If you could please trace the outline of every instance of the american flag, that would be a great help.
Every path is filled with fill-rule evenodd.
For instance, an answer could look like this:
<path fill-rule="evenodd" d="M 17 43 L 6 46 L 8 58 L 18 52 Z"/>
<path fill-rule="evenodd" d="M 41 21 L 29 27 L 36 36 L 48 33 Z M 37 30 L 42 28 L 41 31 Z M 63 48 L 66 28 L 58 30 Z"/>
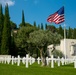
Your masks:
<path fill-rule="evenodd" d="M 64 20 L 64 7 L 65 6 L 61 7 L 58 11 L 53 14 L 52 14 L 48 17 L 47 21 L 51 23 L 54 22 L 55 24 L 59 24 L 63 22 L 64 22 L 65 18 Z"/>

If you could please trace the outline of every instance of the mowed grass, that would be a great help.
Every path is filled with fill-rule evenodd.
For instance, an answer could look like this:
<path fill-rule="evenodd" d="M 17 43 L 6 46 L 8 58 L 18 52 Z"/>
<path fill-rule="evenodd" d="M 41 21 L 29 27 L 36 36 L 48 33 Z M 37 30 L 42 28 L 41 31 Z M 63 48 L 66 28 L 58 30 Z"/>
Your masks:
<path fill-rule="evenodd" d="M 26 66 L 21 64 L 20 66 L 14 65 L 8 64 L 10 65 L 6 64 L 0 64 L 0 75 L 76 75 L 76 69 L 75 69 L 73 64 L 62 66 L 59 67 L 55 65 L 55 68 L 47 67 L 42 67 L 36 63 L 35 63 L 30 66 L 28 67 L 30 68 L 26 68 L 24 67 Z"/>

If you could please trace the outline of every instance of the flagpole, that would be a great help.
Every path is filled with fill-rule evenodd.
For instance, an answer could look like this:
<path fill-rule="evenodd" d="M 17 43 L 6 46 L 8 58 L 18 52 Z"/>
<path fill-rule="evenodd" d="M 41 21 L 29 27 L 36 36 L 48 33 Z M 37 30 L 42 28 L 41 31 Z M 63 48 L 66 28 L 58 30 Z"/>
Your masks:
<path fill-rule="evenodd" d="M 66 24 L 64 20 L 64 49 L 65 61 L 67 57 L 66 54 Z M 64 2 L 64 8 L 65 6 L 65 0 Z M 64 11 L 65 13 L 65 8 Z M 64 17 L 65 19 L 65 16 Z M 66 62 L 65 63 L 66 65 Z"/>
<path fill-rule="evenodd" d="M 66 55 L 66 24 L 64 20 L 64 56 L 66 61 L 67 56 Z M 65 0 L 63 4 L 64 6 L 65 7 Z M 64 8 L 64 13 L 65 11 L 65 10 Z M 65 19 L 65 16 L 64 17 Z M 65 63 L 66 65 L 66 62 Z"/>
<path fill-rule="evenodd" d="M 66 58 L 66 26 L 64 22 L 64 50 L 65 60 Z"/>

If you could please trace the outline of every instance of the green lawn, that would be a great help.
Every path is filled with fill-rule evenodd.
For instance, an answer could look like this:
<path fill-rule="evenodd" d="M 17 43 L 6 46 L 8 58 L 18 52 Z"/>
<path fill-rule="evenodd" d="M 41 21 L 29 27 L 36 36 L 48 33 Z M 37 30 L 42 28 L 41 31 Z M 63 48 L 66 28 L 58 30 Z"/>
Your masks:
<path fill-rule="evenodd" d="M 73 64 L 68 65 L 64 66 L 60 66 L 60 67 L 55 66 L 55 68 L 51 69 L 53 68 L 47 67 L 42 67 L 36 63 L 32 64 L 34 65 L 29 66 L 29 68 L 25 68 L 25 66 L 23 65 L 19 66 L 13 65 L 9 64 L 11 65 L 5 64 L 0 64 L 0 75 L 75 75 L 76 73 L 76 69 L 74 69 Z"/>

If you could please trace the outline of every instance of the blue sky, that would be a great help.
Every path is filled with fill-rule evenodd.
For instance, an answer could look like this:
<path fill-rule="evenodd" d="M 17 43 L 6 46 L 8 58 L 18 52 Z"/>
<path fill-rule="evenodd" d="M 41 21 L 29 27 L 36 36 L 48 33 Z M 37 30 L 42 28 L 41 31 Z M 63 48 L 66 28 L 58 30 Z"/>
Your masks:
<path fill-rule="evenodd" d="M 0 0 L 0 3 L 2 3 L 4 9 L 6 3 L 8 3 L 9 7 L 9 11 L 11 19 L 10 17 L 10 19 L 18 25 L 21 23 L 22 14 L 22 10 L 24 10 L 25 18 L 25 22 L 27 22 L 31 24 L 35 23 L 33 22 L 36 21 L 37 25 L 42 23 L 45 24 L 45 23 L 50 24 L 50 23 L 47 22 L 47 19 L 50 14 L 52 14 L 62 7 L 64 4 L 65 10 L 65 22 L 67 29 L 70 25 L 70 27 L 75 28 L 76 28 L 76 0 Z M 59 26 L 57 25 L 55 25 L 53 22 L 52 25 Z M 64 23 L 59 24 L 62 25 L 64 25 Z"/>

